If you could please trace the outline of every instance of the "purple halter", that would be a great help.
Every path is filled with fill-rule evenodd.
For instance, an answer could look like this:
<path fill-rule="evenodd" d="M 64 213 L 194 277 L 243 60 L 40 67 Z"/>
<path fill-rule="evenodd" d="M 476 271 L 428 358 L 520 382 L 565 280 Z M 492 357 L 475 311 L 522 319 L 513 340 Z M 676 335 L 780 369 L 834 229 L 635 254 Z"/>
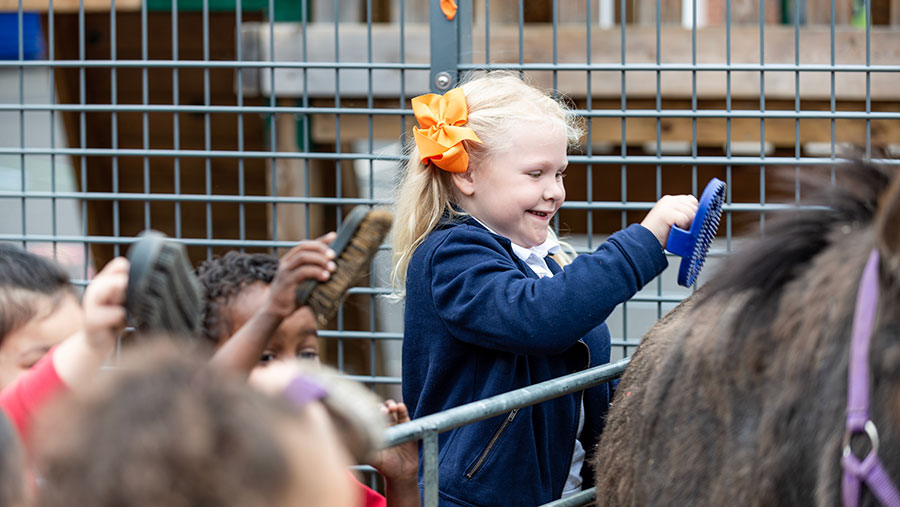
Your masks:
<path fill-rule="evenodd" d="M 843 442 L 843 455 L 841 462 L 843 470 L 842 489 L 842 498 L 844 507 L 853 507 L 859 504 L 861 485 L 864 482 L 882 505 L 893 507 L 900 506 L 900 494 L 887 473 L 878 457 L 879 438 L 876 426 L 869 417 L 869 373 L 868 356 L 870 341 L 878 303 L 878 278 L 879 256 L 877 248 L 871 253 L 862 275 L 856 302 L 848 374 L 849 381 L 848 390 L 847 417 Z M 852 453 L 850 445 L 851 436 L 864 433 L 869 439 L 872 448 L 862 461 Z"/>

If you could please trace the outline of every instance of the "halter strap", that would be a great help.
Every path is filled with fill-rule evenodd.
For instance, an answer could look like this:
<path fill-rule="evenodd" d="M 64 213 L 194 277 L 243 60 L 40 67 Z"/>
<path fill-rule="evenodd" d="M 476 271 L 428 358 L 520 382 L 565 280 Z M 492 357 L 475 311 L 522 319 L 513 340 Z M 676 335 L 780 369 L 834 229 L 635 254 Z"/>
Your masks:
<path fill-rule="evenodd" d="M 892 507 L 900 506 L 900 494 L 878 458 L 878 450 L 879 442 L 877 428 L 869 417 L 869 369 L 868 358 L 870 341 L 878 303 L 878 278 L 879 256 L 877 249 L 873 249 L 862 275 L 856 299 L 848 373 L 848 389 L 847 416 L 843 443 L 844 447 L 841 463 L 843 468 L 842 489 L 842 498 L 844 507 L 854 507 L 858 505 L 863 481 L 881 504 Z M 853 454 L 850 444 L 852 436 L 864 434 L 870 439 L 871 449 L 862 461 Z"/>

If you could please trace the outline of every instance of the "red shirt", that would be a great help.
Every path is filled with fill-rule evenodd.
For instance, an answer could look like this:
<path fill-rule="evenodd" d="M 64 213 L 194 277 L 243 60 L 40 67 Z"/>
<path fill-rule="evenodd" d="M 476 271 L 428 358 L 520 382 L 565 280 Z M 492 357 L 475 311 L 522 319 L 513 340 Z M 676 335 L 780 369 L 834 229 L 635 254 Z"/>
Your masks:
<path fill-rule="evenodd" d="M 385 497 L 358 481 L 351 472 L 351 478 L 361 491 L 363 499 L 361 505 L 364 507 L 386 507 L 386 501 Z"/>
<path fill-rule="evenodd" d="M 16 427 L 23 441 L 27 442 L 27 438 L 36 414 L 54 395 L 66 389 L 66 385 L 58 375 L 52 360 L 55 348 L 53 348 L 36 364 L 27 372 L 0 392 L 0 407 L 6 414 Z"/>

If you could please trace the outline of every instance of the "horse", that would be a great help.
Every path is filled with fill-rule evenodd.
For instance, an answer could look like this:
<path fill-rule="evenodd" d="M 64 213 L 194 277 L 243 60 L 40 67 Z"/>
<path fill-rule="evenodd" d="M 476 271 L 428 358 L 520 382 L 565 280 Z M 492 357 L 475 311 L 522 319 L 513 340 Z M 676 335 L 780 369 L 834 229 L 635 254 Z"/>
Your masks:
<path fill-rule="evenodd" d="M 595 472 L 597 506 L 673 505 L 838 505 L 842 499 L 842 457 L 847 446 L 856 460 L 875 452 L 890 483 L 900 484 L 900 177 L 894 167 L 858 161 L 835 167 L 835 185 L 826 176 L 810 182 L 812 206 L 801 206 L 767 222 L 764 237 L 747 243 L 727 258 L 712 279 L 658 322 L 643 338 L 617 387 L 603 433 L 592 460 Z M 861 274 L 874 249 L 880 255 L 871 275 L 879 286 L 869 353 L 860 361 L 869 368 L 870 418 L 878 438 L 866 431 L 847 432 L 848 370 L 854 311 Z M 862 486 L 858 505 L 879 505 L 871 487 Z"/>

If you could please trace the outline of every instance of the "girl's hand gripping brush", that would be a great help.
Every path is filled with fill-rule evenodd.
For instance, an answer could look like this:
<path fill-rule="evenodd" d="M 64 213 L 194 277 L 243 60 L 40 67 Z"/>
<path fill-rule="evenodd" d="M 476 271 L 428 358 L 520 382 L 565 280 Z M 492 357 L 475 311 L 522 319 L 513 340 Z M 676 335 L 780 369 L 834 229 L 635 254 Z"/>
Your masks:
<path fill-rule="evenodd" d="M 725 196 L 726 184 L 717 178 L 713 178 L 707 185 L 700 198 L 698 209 L 689 230 L 686 231 L 675 226 L 671 228 L 667 241 L 666 249 L 670 252 L 683 258 L 679 270 L 677 284 L 688 287 L 692 285 L 699 274 L 706 257 L 712 241 L 716 234 L 722 213 Z"/>
<path fill-rule="evenodd" d="M 318 324 L 323 327 L 337 311 L 349 288 L 368 270 L 371 261 L 390 229 L 394 216 L 387 210 L 359 206 L 354 208 L 344 221 L 340 230 L 330 246 L 336 255 L 336 269 L 328 281 L 322 282 L 315 280 L 306 280 L 299 285 L 296 294 L 297 306 L 309 305 L 317 317 Z"/>

